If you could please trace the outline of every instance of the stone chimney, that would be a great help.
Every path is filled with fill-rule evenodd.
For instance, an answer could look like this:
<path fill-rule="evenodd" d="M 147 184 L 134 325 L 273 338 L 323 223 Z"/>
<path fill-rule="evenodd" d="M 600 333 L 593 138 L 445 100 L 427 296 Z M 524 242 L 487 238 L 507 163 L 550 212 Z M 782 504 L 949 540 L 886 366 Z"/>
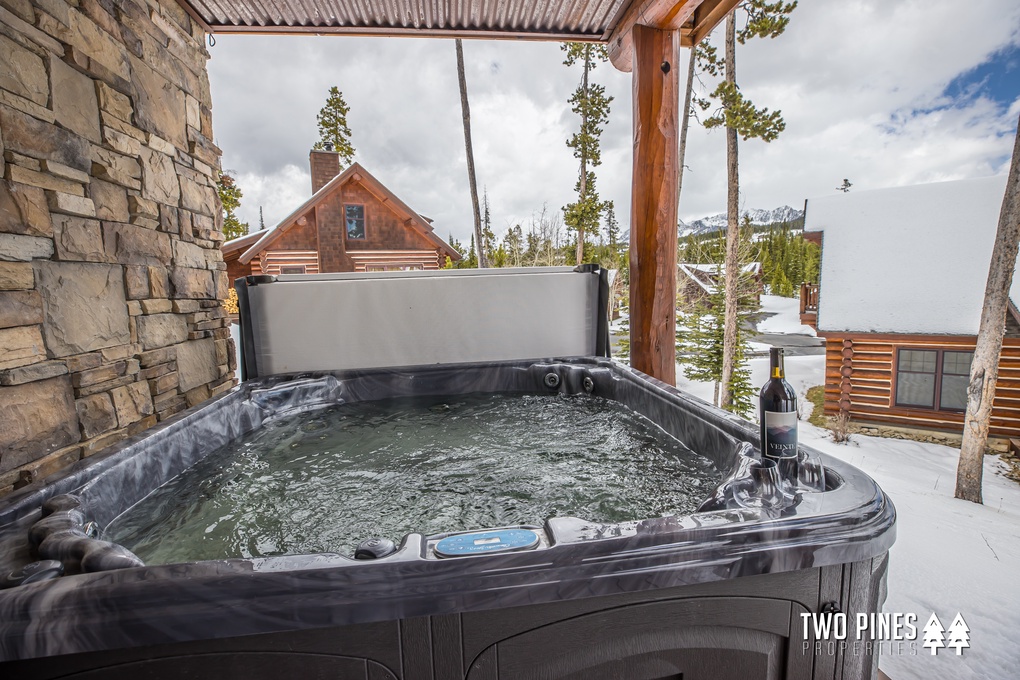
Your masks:
<path fill-rule="evenodd" d="M 310 167 L 312 188 L 313 194 L 339 174 L 339 154 L 332 150 L 332 145 L 328 144 L 326 150 L 312 150 L 310 153 Z"/>

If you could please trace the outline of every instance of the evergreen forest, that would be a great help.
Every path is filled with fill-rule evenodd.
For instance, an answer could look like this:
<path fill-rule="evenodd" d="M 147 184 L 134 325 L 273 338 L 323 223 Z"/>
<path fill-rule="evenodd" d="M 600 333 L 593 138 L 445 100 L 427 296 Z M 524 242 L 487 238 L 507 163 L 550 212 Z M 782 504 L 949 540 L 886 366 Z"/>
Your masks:
<path fill-rule="evenodd" d="M 742 230 L 751 243 L 746 262 L 761 262 L 764 293 L 786 297 L 798 297 L 801 283 L 818 283 L 820 260 L 820 249 L 818 245 L 805 239 L 800 223 L 783 222 L 774 224 L 750 226 L 745 220 Z M 713 263 L 722 261 L 725 248 L 725 231 L 689 235 L 680 241 L 678 261 L 688 263 Z"/>

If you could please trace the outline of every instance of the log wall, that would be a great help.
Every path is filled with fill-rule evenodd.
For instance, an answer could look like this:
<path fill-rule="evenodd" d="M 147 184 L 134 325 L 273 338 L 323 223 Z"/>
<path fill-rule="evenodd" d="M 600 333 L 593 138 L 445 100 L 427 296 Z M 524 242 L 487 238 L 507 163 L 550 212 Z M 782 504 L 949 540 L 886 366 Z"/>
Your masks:
<path fill-rule="evenodd" d="M 896 358 L 898 349 L 940 349 L 954 351 L 973 351 L 976 341 L 974 336 L 943 336 L 831 333 L 826 335 L 825 415 L 835 416 L 842 410 L 848 413 L 852 420 L 962 433 L 964 413 L 955 411 L 939 411 L 917 407 L 896 406 L 895 401 Z M 1020 437 L 1020 338 L 1006 337 L 1004 341 L 990 428 L 990 435 L 1002 437 Z"/>

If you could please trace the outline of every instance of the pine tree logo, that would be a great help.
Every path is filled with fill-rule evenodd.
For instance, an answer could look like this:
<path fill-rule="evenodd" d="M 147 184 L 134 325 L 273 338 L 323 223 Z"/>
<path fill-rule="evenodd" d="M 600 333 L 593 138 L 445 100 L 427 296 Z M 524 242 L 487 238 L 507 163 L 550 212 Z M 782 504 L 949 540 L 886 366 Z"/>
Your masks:
<path fill-rule="evenodd" d="M 931 650 L 931 655 L 937 655 L 938 649 L 946 647 L 944 634 L 945 630 L 937 615 L 933 612 L 923 630 L 923 642 L 922 646 Z"/>
<path fill-rule="evenodd" d="M 949 639 L 946 647 L 955 649 L 957 655 L 962 655 L 962 648 L 970 648 L 969 641 L 969 628 L 966 623 L 961 614 L 957 613 L 948 630 Z"/>

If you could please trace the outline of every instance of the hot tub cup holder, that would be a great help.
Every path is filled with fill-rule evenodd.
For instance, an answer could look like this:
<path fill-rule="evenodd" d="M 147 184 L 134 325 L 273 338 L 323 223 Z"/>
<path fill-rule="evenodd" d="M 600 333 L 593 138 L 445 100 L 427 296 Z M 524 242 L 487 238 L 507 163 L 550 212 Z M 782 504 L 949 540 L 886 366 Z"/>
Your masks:
<path fill-rule="evenodd" d="M 761 509 L 767 514 L 783 514 L 800 503 L 804 494 L 824 493 L 839 489 L 843 484 L 842 478 L 833 471 L 825 467 L 818 452 L 801 449 L 798 454 L 800 464 L 798 478 L 795 484 L 781 478 L 774 461 L 761 459 L 751 445 L 744 443 L 731 470 L 699 508 L 698 512 L 752 508 Z"/>
<path fill-rule="evenodd" d="M 827 471 L 818 452 L 812 450 L 808 451 L 803 449 L 798 452 L 798 473 L 797 488 L 802 491 L 820 493 L 831 489 L 827 483 Z"/>
<path fill-rule="evenodd" d="M 748 475 L 739 480 L 734 484 L 732 493 L 734 502 L 741 508 L 761 509 L 766 512 L 778 512 L 794 503 L 794 494 L 788 482 L 781 477 L 776 461 L 769 459 L 753 460 L 746 468 Z"/>

